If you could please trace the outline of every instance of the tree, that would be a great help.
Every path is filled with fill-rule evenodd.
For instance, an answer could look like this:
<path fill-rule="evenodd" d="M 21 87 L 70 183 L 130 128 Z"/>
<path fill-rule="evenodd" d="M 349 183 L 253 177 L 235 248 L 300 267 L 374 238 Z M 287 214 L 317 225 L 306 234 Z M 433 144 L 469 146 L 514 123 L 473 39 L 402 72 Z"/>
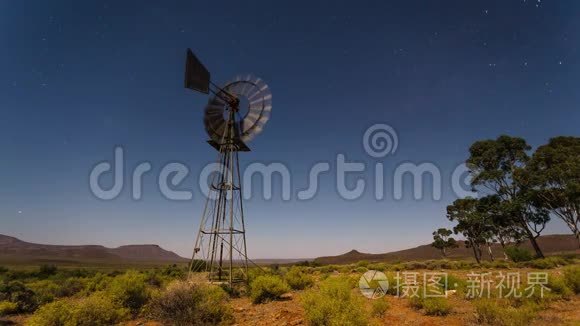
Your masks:
<path fill-rule="evenodd" d="M 478 199 L 467 197 L 469 198 L 459 199 L 455 200 L 452 205 L 447 206 L 447 218 L 451 221 L 457 222 L 457 224 L 453 230 L 455 234 L 462 234 L 466 239 L 465 244 L 467 248 L 472 248 L 475 258 L 478 263 L 481 263 L 482 254 L 481 245 L 485 244 L 485 240 L 486 224 L 483 220 L 482 215 L 477 211 Z"/>
<path fill-rule="evenodd" d="M 471 184 L 473 189 L 484 195 L 497 196 L 501 203 L 497 207 L 501 210 L 498 216 L 504 219 L 504 224 L 521 230 L 530 241 L 538 257 L 543 258 L 544 256 L 538 244 L 537 239 L 545 227 L 550 218 L 548 211 L 542 205 L 538 205 L 529 175 L 526 171 L 526 165 L 530 159 L 527 153 L 531 148 L 524 139 L 502 135 L 495 140 L 487 140 L 475 142 L 469 149 L 470 155 L 467 161 L 471 176 Z"/>
<path fill-rule="evenodd" d="M 505 211 L 502 207 L 502 203 L 498 195 L 489 195 L 478 200 L 478 211 L 486 216 L 487 222 L 487 227 L 486 234 L 489 239 L 488 244 L 488 249 L 491 258 L 493 255 L 489 243 L 499 243 L 502 248 L 505 260 L 509 260 L 506 250 L 509 243 L 520 243 L 525 236 L 519 226 L 503 215 Z"/>
<path fill-rule="evenodd" d="M 580 248 L 580 222 L 579 218 L 580 204 L 580 138 L 576 137 L 564 137 L 562 136 L 553 138 L 545 145 L 539 147 L 533 155 L 527 169 L 529 177 L 534 188 L 537 201 L 541 205 L 563 221 L 568 226 L 575 236 Z"/>
<path fill-rule="evenodd" d="M 434 241 L 432 244 L 432 246 L 440 250 L 443 256 L 446 257 L 447 255 L 446 249 L 457 248 L 458 246 L 456 240 L 450 236 L 454 232 L 445 228 L 440 228 L 433 232 L 433 237 Z"/>

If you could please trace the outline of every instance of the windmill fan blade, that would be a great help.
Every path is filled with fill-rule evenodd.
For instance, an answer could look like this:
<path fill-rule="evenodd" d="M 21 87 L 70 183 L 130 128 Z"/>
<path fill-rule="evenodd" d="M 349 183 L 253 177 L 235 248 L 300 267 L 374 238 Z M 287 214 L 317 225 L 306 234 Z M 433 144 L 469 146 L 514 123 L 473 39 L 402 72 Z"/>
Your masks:
<path fill-rule="evenodd" d="M 226 84 L 223 88 L 224 91 L 241 99 L 245 98 L 247 107 L 239 109 L 234 122 L 234 137 L 239 139 L 244 142 L 252 140 L 258 134 L 262 131 L 264 126 L 269 119 L 272 106 L 272 96 L 268 85 L 259 78 L 249 75 L 241 76 L 235 77 Z M 217 144 L 221 143 L 227 124 L 224 114 L 229 104 L 222 100 L 218 94 L 210 99 L 206 108 L 204 122 L 207 133 Z M 245 112 L 244 117 L 239 112 Z"/>
<path fill-rule="evenodd" d="M 193 53 L 190 48 L 189 50 L 188 48 L 186 58 L 185 83 L 185 87 L 202 93 L 209 94 L 210 73 L 206 68 L 200 61 Z"/>

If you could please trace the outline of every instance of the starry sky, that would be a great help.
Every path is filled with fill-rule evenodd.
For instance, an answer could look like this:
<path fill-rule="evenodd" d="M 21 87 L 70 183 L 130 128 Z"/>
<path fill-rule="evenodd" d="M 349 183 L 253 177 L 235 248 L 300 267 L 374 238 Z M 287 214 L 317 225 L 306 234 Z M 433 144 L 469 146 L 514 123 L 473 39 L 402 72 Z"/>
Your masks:
<path fill-rule="evenodd" d="M 556 135 L 579 135 L 580 104 L 580 2 L 572 0 L 422 1 L 383 1 L 0 1 L 0 233 L 15 236 L 27 241 L 57 244 L 99 244 L 110 246 L 151 242 L 189 257 L 204 201 L 197 185 L 197 175 L 205 165 L 215 160 L 215 151 L 205 143 L 202 116 L 207 97 L 183 88 L 184 50 L 190 46 L 212 72 L 212 79 L 220 84 L 239 73 L 252 73 L 266 80 L 273 94 L 272 116 L 263 133 L 250 144 L 252 152 L 241 155 L 242 164 L 282 162 L 291 170 L 293 192 L 307 187 L 309 167 L 318 162 L 335 162 L 337 153 L 372 167 L 377 161 L 385 164 L 385 199 L 377 201 L 369 190 L 358 200 L 349 201 L 338 197 L 332 172 L 320 178 L 320 189 L 315 199 L 283 201 L 278 188 L 270 201 L 254 197 L 245 203 L 250 258 L 302 258 L 343 253 L 353 248 L 365 252 L 383 252 L 402 249 L 428 242 L 434 229 L 447 225 L 444 208 L 456 198 L 448 181 L 454 167 L 465 160 L 470 143 L 504 134 L 524 137 L 534 148 Z M 145 176 L 142 199 L 132 200 L 128 177 L 121 196 L 111 201 L 98 200 L 89 189 L 89 172 L 96 163 L 112 159 L 117 144 L 125 149 L 126 176 L 139 162 L 150 162 L 153 170 Z M 388 179 L 397 165 L 404 162 L 431 162 L 441 168 L 443 181 L 442 199 L 412 199 L 412 189 L 405 188 L 403 199 L 393 200 Z M 155 177 L 166 162 L 184 162 L 192 172 L 180 187 L 195 192 L 191 201 L 169 201 L 159 193 Z M 366 155 L 361 142 L 365 129 L 376 123 L 385 123 L 397 130 L 399 141 L 397 152 L 380 160 Z M 569 233 L 561 221 L 552 221 L 546 233 Z M 373 168 L 359 175 L 372 181 Z"/>

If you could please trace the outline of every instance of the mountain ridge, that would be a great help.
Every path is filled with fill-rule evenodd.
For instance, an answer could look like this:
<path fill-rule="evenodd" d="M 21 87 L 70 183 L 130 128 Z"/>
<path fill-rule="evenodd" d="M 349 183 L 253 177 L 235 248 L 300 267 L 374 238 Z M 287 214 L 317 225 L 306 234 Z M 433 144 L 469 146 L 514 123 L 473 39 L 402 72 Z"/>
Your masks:
<path fill-rule="evenodd" d="M 0 258 L 22 261 L 31 260 L 49 260 L 80 261 L 89 260 L 93 261 L 134 262 L 185 262 L 189 260 L 182 257 L 171 251 L 166 250 L 155 244 L 124 245 L 114 248 L 110 248 L 100 245 L 60 245 L 40 244 L 23 241 L 15 237 L 0 234 Z"/>
<path fill-rule="evenodd" d="M 439 259 L 443 258 L 440 251 L 429 244 L 425 244 L 411 248 L 390 252 L 374 254 L 370 253 L 362 253 L 355 249 L 343 254 L 334 256 L 324 256 L 313 259 L 316 262 L 322 264 L 341 264 L 354 263 L 363 260 L 383 262 Z M 552 234 L 538 237 L 538 243 L 545 254 L 551 254 L 569 252 L 576 253 L 580 253 L 577 242 L 574 235 L 562 234 Z M 473 257 L 472 249 L 465 247 L 465 242 L 459 239 L 457 248 L 449 250 L 446 258 L 453 259 L 461 259 Z M 492 252 L 496 258 L 503 258 L 503 252 L 502 247 L 498 244 L 492 244 Z M 529 241 L 524 241 L 521 246 L 532 251 L 532 247 Z M 489 260 L 488 251 L 484 248 L 483 256 L 484 260 Z"/>

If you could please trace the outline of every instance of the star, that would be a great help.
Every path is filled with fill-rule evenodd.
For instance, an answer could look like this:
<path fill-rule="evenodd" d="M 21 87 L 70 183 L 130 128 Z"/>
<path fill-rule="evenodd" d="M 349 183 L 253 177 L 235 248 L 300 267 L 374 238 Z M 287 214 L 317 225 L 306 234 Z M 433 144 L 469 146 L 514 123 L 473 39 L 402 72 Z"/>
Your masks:
<path fill-rule="evenodd" d="M 22 214 L 22 211 L 20 210 L 19 209 L 18 214 Z"/>

